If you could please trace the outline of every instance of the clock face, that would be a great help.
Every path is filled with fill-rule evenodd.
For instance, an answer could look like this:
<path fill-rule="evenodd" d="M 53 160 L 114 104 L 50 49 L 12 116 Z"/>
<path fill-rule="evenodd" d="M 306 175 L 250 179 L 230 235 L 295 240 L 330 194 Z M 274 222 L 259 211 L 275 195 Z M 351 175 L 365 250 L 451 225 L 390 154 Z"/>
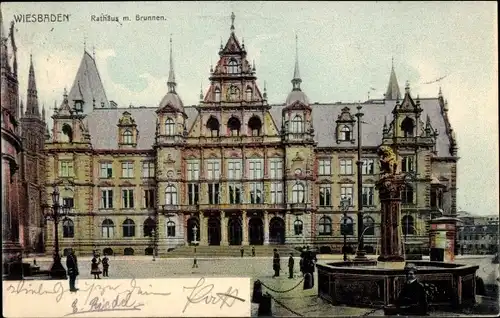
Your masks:
<path fill-rule="evenodd" d="M 295 173 L 296 175 L 300 175 L 302 172 L 303 171 L 299 168 L 297 168 L 296 170 L 295 168 Z"/>

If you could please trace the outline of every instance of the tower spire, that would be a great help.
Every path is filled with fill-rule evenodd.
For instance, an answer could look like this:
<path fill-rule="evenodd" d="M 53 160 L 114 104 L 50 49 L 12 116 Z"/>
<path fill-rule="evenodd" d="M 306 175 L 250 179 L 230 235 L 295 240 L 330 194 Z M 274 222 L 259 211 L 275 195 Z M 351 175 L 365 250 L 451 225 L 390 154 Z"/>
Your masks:
<path fill-rule="evenodd" d="M 200 82 L 200 96 L 199 94 L 200 101 L 203 101 L 204 97 L 203 99 L 203 93 L 202 82 Z"/>
<path fill-rule="evenodd" d="M 391 72 L 388 87 L 385 96 L 386 99 L 392 100 L 399 99 L 401 95 L 395 72 L 394 65 L 394 57 L 392 57 L 391 60 Z"/>
<path fill-rule="evenodd" d="M 170 65 L 168 81 L 167 80 L 168 91 L 172 93 L 175 93 L 176 82 L 175 77 L 173 61 L 172 44 L 172 34 L 170 37 Z"/>
<path fill-rule="evenodd" d="M 27 115 L 41 116 L 40 115 L 37 94 L 36 82 L 34 69 L 32 57 L 32 54 L 30 54 L 30 62 L 29 73 L 27 93 L 27 100 L 26 111 Z"/>
<path fill-rule="evenodd" d="M 235 28 L 234 25 L 235 16 L 234 12 L 232 12 L 231 17 L 231 26 L 230 30 L 231 28 L 231 33 L 234 33 Z"/>
<path fill-rule="evenodd" d="M 295 39 L 296 53 L 295 62 L 294 73 L 292 81 L 291 81 L 293 85 L 293 90 L 301 90 L 300 88 L 300 84 L 302 81 L 300 77 L 299 65 L 298 56 L 298 37 L 296 33 Z"/>

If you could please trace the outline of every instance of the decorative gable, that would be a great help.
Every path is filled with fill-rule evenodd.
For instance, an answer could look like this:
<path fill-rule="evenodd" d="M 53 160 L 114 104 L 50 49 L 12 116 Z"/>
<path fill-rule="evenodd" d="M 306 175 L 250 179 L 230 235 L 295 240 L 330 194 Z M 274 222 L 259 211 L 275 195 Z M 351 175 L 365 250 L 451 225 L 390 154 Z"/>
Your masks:
<path fill-rule="evenodd" d="M 354 130 L 355 116 L 350 113 L 350 109 L 348 107 L 344 107 L 338 117 L 336 121 L 336 140 L 337 144 L 341 143 L 346 142 L 354 143 L 355 139 L 354 138 Z"/>
<path fill-rule="evenodd" d="M 121 117 L 118 122 L 118 143 L 119 149 L 126 149 L 135 148 L 137 145 L 139 136 L 139 132 L 137 126 L 133 117 L 128 111 L 124 111 Z"/>

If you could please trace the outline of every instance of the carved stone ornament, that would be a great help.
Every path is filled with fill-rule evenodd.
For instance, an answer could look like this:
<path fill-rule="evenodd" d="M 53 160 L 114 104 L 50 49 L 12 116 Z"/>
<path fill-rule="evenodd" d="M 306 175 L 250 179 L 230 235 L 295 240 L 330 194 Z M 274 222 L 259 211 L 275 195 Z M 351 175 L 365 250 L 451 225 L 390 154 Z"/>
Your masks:
<path fill-rule="evenodd" d="M 377 150 L 377 155 L 378 155 L 380 159 L 379 161 L 381 174 L 383 175 L 387 174 L 392 175 L 396 174 L 397 168 L 397 159 L 395 154 L 392 148 L 388 146 L 380 146 Z"/>

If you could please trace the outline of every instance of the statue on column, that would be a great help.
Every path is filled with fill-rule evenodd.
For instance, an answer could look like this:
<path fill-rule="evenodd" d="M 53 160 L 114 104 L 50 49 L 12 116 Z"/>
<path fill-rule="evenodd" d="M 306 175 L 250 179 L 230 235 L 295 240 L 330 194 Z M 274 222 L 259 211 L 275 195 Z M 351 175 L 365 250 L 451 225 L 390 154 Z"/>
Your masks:
<path fill-rule="evenodd" d="M 386 175 L 395 175 L 397 170 L 397 159 L 396 155 L 391 147 L 387 146 L 382 146 L 377 149 L 377 154 L 380 158 L 380 162 L 381 178 Z"/>

